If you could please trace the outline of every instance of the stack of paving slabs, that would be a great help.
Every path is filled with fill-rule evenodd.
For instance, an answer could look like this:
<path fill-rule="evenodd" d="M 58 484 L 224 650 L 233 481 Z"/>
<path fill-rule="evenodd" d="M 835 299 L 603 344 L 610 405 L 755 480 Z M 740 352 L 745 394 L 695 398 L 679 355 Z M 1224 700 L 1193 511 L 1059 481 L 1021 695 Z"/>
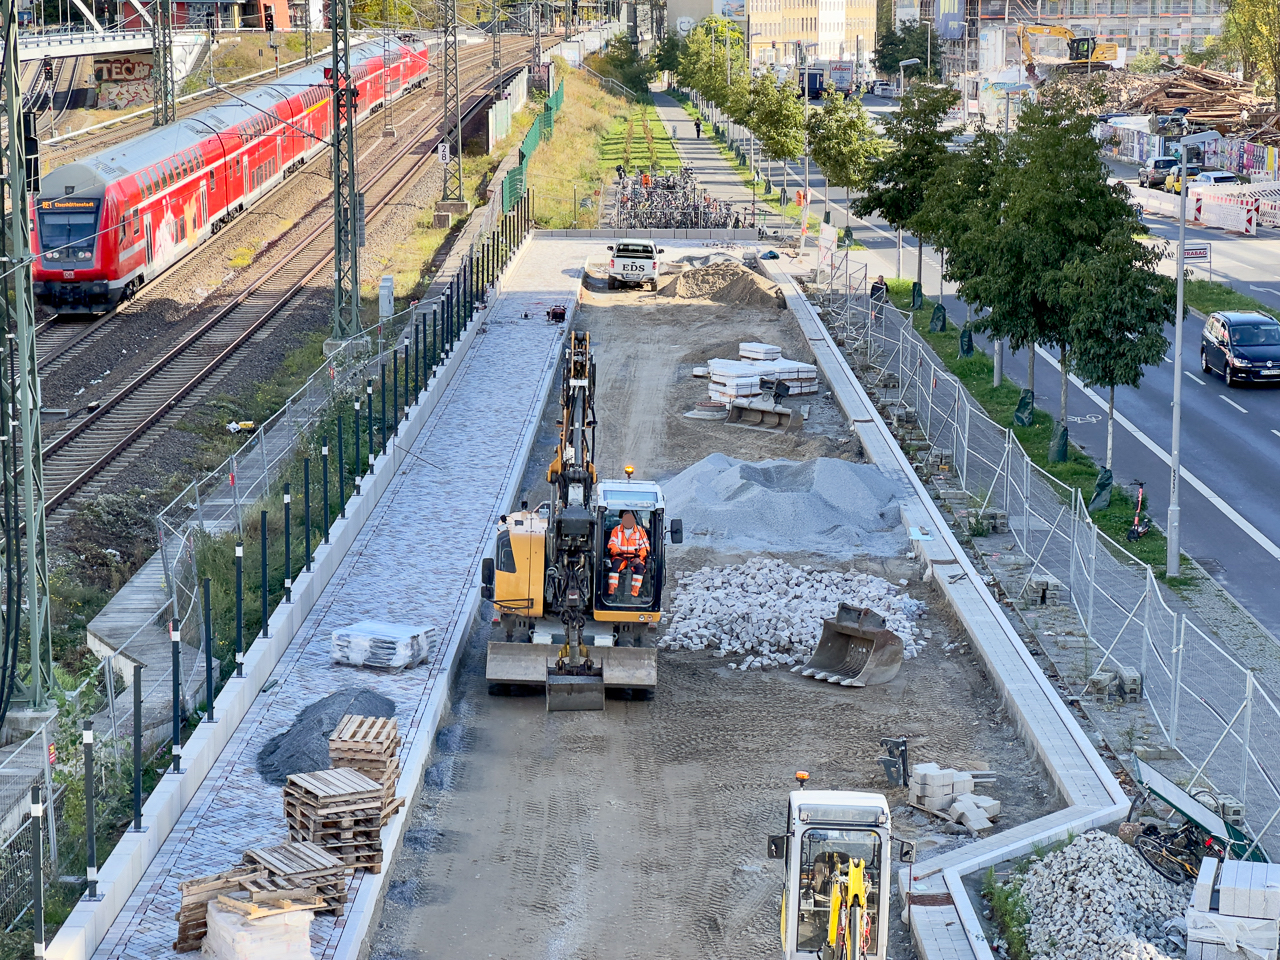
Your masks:
<path fill-rule="evenodd" d="M 345 862 L 315 843 L 307 842 L 287 842 L 276 846 L 248 849 L 243 856 L 244 863 L 262 872 L 262 877 L 244 881 L 243 888 L 257 899 L 264 898 L 273 890 L 290 890 L 318 896 L 324 900 L 324 905 L 317 912 L 330 912 L 336 917 L 342 916 L 347 897 L 347 866 Z"/>
<path fill-rule="evenodd" d="M 1277 960 L 1277 943 L 1280 938 L 1280 865 L 1230 860 L 1220 862 L 1207 856 L 1203 860 L 1186 914 L 1187 934 L 1186 960 Z"/>
<path fill-rule="evenodd" d="M 384 789 L 381 783 L 355 770 L 343 768 L 290 775 L 284 790 L 284 807 L 290 840 L 309 841 L 325 849 L 351 868 L 380 873 L 382 860 L 381 830 Z"/>
<path fill-rule="evenodd" d="M 972 775 L 948 768 L 941 768 L 935 763 L 914 764 L 908 786 L 908 802 L 937 816 L 962 824 L 975 836 L 994 827 L 992 821 L 1000 814 L 1000 802 L 989 797 L 973 794 L 974 782 Z"/>
<path fill-rule="evenodd" d="M 208 905 L 208 931 L 203 943 L 203 956 L 218 960 L 311 960 L 310 927 L 315 912 L 324 902 L 318 898 L 295 901 L 246 902 L 222 895 Z"/>
<path fill-rule="evenodd" d="M 394 673 L 413 668 L 431 657 L 436 649 L 438 637 L 434 626 L 418 626 L 367 620 L 334 630 L 331 639 L 331 659 L 333 663 L 383 670 Z"/>
<path fill-rule="evenodd" d="M 396 798 L 395 791 L 400 772 L 398 749 L 402 743 L 395 718 L 369 717 L 348 715 L 341 720 L 329 737 L 329 754 L 332 767 L 352 769 L 382 784 L 383 792 L 381 822 L 384 826 L 393 814 L 404 804 L 404 798 Z"/>

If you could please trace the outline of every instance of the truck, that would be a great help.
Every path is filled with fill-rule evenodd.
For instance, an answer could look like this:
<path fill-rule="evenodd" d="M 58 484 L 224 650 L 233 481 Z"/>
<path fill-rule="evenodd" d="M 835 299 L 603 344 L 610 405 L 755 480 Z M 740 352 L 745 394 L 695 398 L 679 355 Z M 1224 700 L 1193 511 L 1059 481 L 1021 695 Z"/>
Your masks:
<path fill-rule="evenodd" d="M 898 861 L 912 864 L 916 856 L 914 842 L 893 837 L 888 799 L 880 793 L 839 790 L 805 790 L 808 774 L 802 770 L 795 776 L 801 787 L 789 793 L 786 833 L 768 837 L 768 858 L 783 861 L 784 876 L 781 927 L 781 937 L 785 960 L 887 960 L 892 847 L 898 845 Z"/>
<path fill-rule="evenodd" d="M 854 63 L 847 61 L 833 61 L 829 67 L 828 95 L 832 92 L 839 92 L 847 97 L 852 93 L 854 86 Z"/>
<path fill-rule="evenodd" d="M 627 286 L 649 286 L 651 290 L 657 291 L 660 261 L 658 256 L 665 252 L 652 241 L 640 239 L 617 240 L 607 247 L 610 257 L 608 266 L 607 285 L 612 290 Z"/>

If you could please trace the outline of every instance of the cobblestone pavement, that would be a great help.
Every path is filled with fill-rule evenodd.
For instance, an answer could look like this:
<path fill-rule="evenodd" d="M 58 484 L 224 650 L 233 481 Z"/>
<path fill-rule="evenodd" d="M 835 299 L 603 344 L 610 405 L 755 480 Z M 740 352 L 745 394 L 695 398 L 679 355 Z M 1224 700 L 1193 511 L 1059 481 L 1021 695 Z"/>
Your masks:
<path fill-rule="evenodd" d="M 446 392 L 337 573 L 241 725 L 96 952 L 94 958 L 171 958 L 180 880 L 223 871 L 237 864 L 244 848 L 282 842 L 286 837 L 280 789 L 266 784 L 254 769 L 257 753 L 269 738 L 287 728 L 303 707 L 345 686 L 368 686 L 396 701 L 405 756 L 417 738 L 435 734 L 419 725 L 435 686 L 446 679 L 455 647 L 442 642 L 432 663 L 394 677 L 330 665 L 329 636 L 334 628 L 364 619 L 434 624 L 443 636 L 451 634 L 496 522 L 507 505 L 499 502 L 508 476 L 523 460 L 516 441 L 540 410 L 542 374 L 556 363 L 562 327 L 546 323 L 546 308 L 575 298 L 585 256 L 599 244 L 588 241 L 536 239 L 506 280 L 504 292 Z M 332 958 L 346 919 L 319 917 L 311 927 L 315 957 Z M 352 883 L 349 901 L 368 876 L 361 872 Z"/>

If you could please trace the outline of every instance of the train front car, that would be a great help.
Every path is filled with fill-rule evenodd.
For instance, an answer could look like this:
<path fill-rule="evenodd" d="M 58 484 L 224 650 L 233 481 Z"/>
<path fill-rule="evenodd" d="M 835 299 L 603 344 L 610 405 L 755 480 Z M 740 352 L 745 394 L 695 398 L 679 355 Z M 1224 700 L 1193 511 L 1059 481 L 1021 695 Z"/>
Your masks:
<path fill-rule="evenodd" d="M 42 191 L 33 204 L 33 254 L 37 255 L 33 268 L 34 294 L 40 302 L 59 313 L 102 313 L 113 303 L 110 280 L 115 251 L 106 236 L 107 192 L 111 177 L 80 163 L 71 163 L 55 169 L 42 179 Z"/>

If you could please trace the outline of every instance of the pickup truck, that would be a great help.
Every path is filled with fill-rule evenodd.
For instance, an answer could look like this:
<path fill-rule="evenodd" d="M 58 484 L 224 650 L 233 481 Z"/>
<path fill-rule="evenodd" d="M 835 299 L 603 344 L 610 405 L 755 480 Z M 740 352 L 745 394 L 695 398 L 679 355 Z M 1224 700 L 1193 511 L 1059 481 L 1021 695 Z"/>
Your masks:
<path fill-rule="evenodd" d="M 659 270 L 659 257 L 664 251 L 651 241 L 640 239 L 618 240 L 607 248 L 611 255 L 608 264 L 608 288 L 612 290 L 631 285 L 640 286 L 648 285 L 651 290 L 657 291 Z"/>

